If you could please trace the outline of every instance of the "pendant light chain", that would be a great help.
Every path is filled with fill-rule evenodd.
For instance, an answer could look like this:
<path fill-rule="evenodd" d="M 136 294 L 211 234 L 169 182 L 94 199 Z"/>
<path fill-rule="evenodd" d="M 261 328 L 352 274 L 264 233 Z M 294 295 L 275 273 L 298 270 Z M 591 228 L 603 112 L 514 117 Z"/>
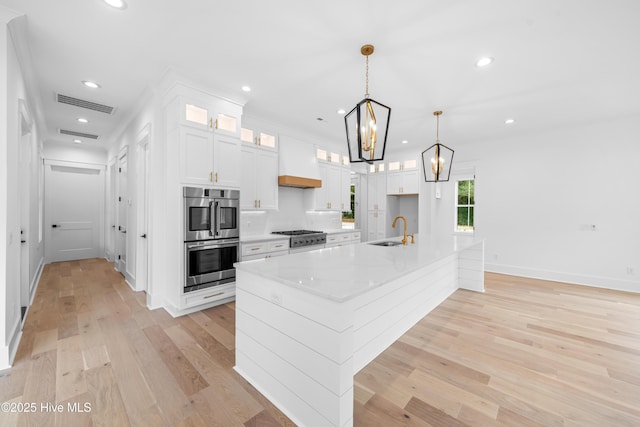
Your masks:
<path fill-rule="evenodd" d="M 365 79 L 366 83 L 365 90 L 365 98 L 369 98 L 368 80 L 369 76 L 369 55 L 366 55 L 366 66 Z"/>
<path fill-rule="evenodd" d="M 438 115 L 436 116 L 437 120 L 437 127 L 436 138 L 436 142 L 439 142 L 439 116 L 441 115 Z"/>

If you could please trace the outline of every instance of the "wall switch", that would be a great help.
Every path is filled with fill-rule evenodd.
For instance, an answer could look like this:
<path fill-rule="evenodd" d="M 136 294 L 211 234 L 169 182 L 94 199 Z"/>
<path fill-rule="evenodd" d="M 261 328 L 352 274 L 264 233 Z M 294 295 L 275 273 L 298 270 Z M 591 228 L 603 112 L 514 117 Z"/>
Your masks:
<path fill-rule="evenodd" d="M 435 193 L 435 197 L 436 199 L 440 199 L 441 197 L 441 193 L 440 189 L 436 189 Z"/>

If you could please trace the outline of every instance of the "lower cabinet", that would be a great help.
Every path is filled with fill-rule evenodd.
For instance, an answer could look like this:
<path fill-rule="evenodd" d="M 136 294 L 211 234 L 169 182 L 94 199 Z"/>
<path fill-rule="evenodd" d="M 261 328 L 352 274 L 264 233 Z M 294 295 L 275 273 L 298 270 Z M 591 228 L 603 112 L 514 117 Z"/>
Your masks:
<path fill-rule="evenodd" d="M 271 257 L 276 256 L 289 255 L 289 239 L 283 239 L 281 240 L 274 240 L 250 242 L 245 243 L 241 242 L 241 261 L 246 261 Z"/>
<path fill-rule="evenodd" d="M 235 296 L 236 290 L 235 283 L 226 284 L 197 291 L 187 293 L 182 296 L 182 309 L 186 309 L 197 306 L 206 304 L 220 300 L 233 297 Z"/>
<path fill-rule="evenodd" d="M 346 245 L 360 243 L 361 239 L 361 235 L 360 231 L 350 231 L 352 232 L 336 233 L 331 233 L 327 235 L 325 247 L 326 248 Z"/>
<path fill-rule="evenodd" d="M 369 211 L 367 221 L 367 241 L 371 241 L 375 240 L 384 239 L 386 236 L 386 218 L 385 211 L 377 210 L 373 211 Z"/>

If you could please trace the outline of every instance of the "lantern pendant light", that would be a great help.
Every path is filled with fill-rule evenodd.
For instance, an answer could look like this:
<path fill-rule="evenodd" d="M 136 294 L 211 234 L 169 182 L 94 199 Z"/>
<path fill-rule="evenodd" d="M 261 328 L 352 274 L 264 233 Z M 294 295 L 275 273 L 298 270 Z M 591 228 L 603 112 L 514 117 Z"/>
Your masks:
<path fill-rule="evenodd" d="M 439 136 L 439 118 L 443 112 L 441 111 L 436 111 L 433 113 L 437 121 L 436 134 L 436 143 L 424 151 L 422 153 L 422 159 L 425 182 L 444 182 L 449 180 L 454 150 L 440 143 Z"/>
<path fill-rule="evenodd" d="M 391 109 L 384 105 L 370 98 L 368 84 L 369 57 L 374 51 L 374 46 L 368 44 L 361 47 L 361 52 L 366 58 L 366 78 L 365 97 L 345 117 L 345 122 L 350 162 L 354 163 L 361 162 L 373 163 L 384 159 Z"/>

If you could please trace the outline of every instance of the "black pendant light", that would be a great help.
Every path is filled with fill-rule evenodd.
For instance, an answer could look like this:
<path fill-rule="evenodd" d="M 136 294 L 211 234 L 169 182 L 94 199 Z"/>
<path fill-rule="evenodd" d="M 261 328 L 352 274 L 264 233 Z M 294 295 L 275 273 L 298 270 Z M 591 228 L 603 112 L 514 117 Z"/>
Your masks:
<path fill-rule="evenodd" d="M 425 182 L 443 182 L 449 180 L 454 152 L 455 151 L 440 143 L 439 136 L 439 118 L 443 111 L 436 111 L 433 113 L 436 118 L 437 122 L 436 143 L 424 151 L 422 153 L 422 159 Z"/>
<path fill-rule="evenodd" d="M 345 122 L 350 162 L 353 163 L 362 162 L 373 163 L 384 159 L 391 109 L 384 105 L 370 98 L 368 87 L 368 63 L 369 57 L 374 51 L 374 46 L 368 44 L 361 47 L 361 52 L 366 58 L 366 86 L 364 99 L 357 104 L 345 117 Z"/>

